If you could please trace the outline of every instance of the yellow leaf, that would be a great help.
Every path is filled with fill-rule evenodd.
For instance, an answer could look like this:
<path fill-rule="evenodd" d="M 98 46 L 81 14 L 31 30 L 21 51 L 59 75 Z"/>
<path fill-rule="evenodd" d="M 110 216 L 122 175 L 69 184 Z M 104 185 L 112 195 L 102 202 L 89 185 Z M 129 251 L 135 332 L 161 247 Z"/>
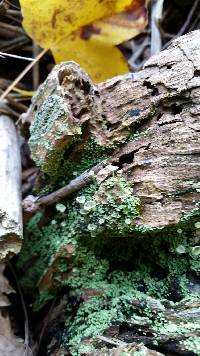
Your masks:
<path fill-rule="evenodd" d="M 128 64 L 119 50 L 114 46 L 133 37 L 142 31 L 146 24 L 146 0 L 78 0 L 74 1 L 70 0 L 20 0 L 22 11 L 24 18 L 23 24 L 26 30 L 33 39 L 42 47 L 51 49 L 57 63 L 68 60 L 73 60 L 79 63 L 90 75 L 95 82 L 99 82 L 116 75 L 128 72 Z"/>
<path fill-rule="evenodd" d="M 26 30 L 33 39 L 44 48 L 51 48 L 54 43 L 60 40 L 64 37 L 86 25 L 98 19 L 115 13 L 119 13 L 131 4 L 132 0 L 57 0 L 20 0 L 20 4 L 22 9 L 22 13 L 24 20 L 23 25 Z"/>
<path fill-rule="evenodd" d="M 64 40 L 52 49 L 55 59 L 57 63 L 61 62 L 65 60 L 73 60 L 80 64 L 83 69 L 90 75 L 94 82 L 98 83 L 110 78 L 119 74 L 123 74 L 128 72 L 128 65 L 125 59 L 119 49 L 106 43 L 103 45 L 94 39 L 87 41 L 81 39 L 80 34 L 77 33 L 70 36 L 65 40 Z M 72 41 L 71 36 L 74 36 Z"/>

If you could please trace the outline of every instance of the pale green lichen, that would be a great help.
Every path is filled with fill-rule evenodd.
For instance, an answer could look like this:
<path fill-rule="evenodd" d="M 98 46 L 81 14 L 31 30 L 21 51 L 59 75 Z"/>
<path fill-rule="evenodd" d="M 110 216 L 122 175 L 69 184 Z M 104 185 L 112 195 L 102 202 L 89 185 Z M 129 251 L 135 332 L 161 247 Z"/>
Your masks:
<path fill-rule="evenodd" d="M 29 144 L 31 149 L 32 157 L 35 161 L 42 171 L 50 175 L 55 175 L 58 168 L 62 159 L 64 153 L 68 146 L 70 145 L 72 138 L 70 139 L 72 132 L 69 126 L 67 119 L 69 112 L 67 108 L 63 98 L 56 94 L 51 94 L 43 103 L 39 111 L 35 115 L 34 121 L 30 128 L 31 135 L 29 140 Z M 53 132 L 54 136 L 54 141 L 56 139 L 60 139 L 64 136 L 69 136 L 65 143 L 66 144 L 58 145 L 55 149 L 55 142 L 52 142 L 51 138 L 48 136 L 50 131 L 54 128 L 55 122 L 59 122 L 60 121 L 63 123 L 60 125 L 57 124 Z M 42 153 L 43 149 L 48 153 L 42 158 Z"/>
<path fill-rule="evenodd" d="M 199 356 L 200 354 L 200 337 L 196 336 L 192 336 L 194 337 L 190 337 L 186 339 L 183 343 L 184 345 L 188 350 L 189 351 L 193 352 L 195 355 Z"/>
<path fill-rule="evenodd" d="M 178 245 L 176 248 L 176 252 L 179 254 L 183 254 L 186 253 L 186 249 L 184 245 Z"/>
<path fill-rule="evenodd" d="M 63 204 L 59 203 L 57 204 L 56 205 L 56 209 L 57 211 L 62 213 L 65 212 L 66 208 L 67 207 Z"/>
<path fill-rule="evenodd" d="M 25 289 L 32 292 L 35 290 L 34 308 L 39 309 L 49 300 L 53 298 L 65 286 L 73 298 L 84 295 L 85 291 L 95 291 L 95 296 L 89 296 L 87 302 L 80 306 L 73 320 L 69 319 L 74 307 L 68 300 L 68 319 L 63 336 L 63 344 L 69 348 L 73 356 L 80 355 L 85 339 L 94 337 L 106 331 L 110 326 L 126 322 L 131 324 L 137 322 L 137 313 L 131 301 L 134 299 L 141 300 L 145 306 L 140 317 L 154 320 L 152 326 L 155 333 L 165 332 L 184 333 L 194 327 L 189 322 L 179 327 L 172 324 L 167 324 L 163 318 L 163 310 L 159 300 L 165 299 L 173 303 L 196 293 L 189 288 L 188 272 L 198 273 L 200 265 L 200 257 L 190 253 L 195 246 L 196 223 L 199 218 L 199 205 L 191 213 L 183 217 L 179 225 L 160 229 L 151 229 L 139 227 L 133 223 L 140 215 L 140 201 L 132 195 L 132 188 L 123 177 L 114 175 L 101 184 L 100 189 L 95 182 L 77 194 L 69 201 L 64 202 L 65 212 L 54 212 L 54 223 L 41 227 L 42 214 L 37 214 L 26 227 L 25 238 L 25 243 L 19 258 L 18 267 L 27 272 L 21 277 L 21 282 Z M 52 287 L 39 292 L 35 287 L 44 273 L 51 265 L 55 255 L 70 244 L 75 248 L 69 260 L 61 257 L 52 278 Z M 91 208 L 83 216 L 81 211 L 88 201 Z M 157 310 L 156 315 L 152 315 L 151 303 L 155 303 L 157 298 L 156 306 Z M 184 254 L 177 253 L 177 247 L 183 246 Z M 34 257 L 30 264 L 30 256 Z"/>

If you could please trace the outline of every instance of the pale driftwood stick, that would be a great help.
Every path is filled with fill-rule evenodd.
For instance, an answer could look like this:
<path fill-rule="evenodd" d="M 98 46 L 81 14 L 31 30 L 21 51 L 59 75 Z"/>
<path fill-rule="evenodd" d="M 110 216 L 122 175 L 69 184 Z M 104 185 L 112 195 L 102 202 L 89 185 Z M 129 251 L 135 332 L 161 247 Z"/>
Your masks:
<path fill-rule="evenodd" d="M 0 115 L 0 192 L 0 260 L 3 260 L 11 255 L 18 253 L 21 247 L 22 235 L 22 220 L 21 197 L 21 165 L 20 152 L 18 138 L 15 126 L 12 120 L 7 115 Z"/>
<path fill-rule="evenodd" d="M 162 40 L 160 31 L 159 27 L 159 23 L 162 18 L 163 6 L 164 0 L 154 0 L 152 3 L 151 22 L 151 55 L 157 54 L 161 51 L 162 45 Z"/>
<path fill-rule="evenodd" d="M 38 198 L 33 196 L 29 196 L 24 199 L 23 204 L 23 209 L 25 213 L 33 214 L 34 213 L 38 211 L 43 207 L 54 204 L 55 203 L 67 197 L 77 191 L 78 191 L 86 186 L 93 181 L 93 174 L 90 173 L 92 173 L 96 174 L 104 167 L 108 164 L 108 160 L 104 160 L 89 170 L 86 171 L 65 186 L 55 191 L 50 194 Z"/>

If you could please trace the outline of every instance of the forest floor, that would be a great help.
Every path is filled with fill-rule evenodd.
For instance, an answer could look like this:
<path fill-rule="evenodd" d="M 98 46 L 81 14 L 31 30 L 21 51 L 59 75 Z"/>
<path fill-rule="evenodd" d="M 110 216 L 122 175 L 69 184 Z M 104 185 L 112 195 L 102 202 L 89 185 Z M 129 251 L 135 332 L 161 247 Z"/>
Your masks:
<path fill-rule="evenodd" d="M 123 244 L 120 236 L 106 236 L 102 239 L 94 233 L 95 227 L 93 223 L 88 224 L 91 233 L 96 239 L 89 242 L 75 238 L 72 232 L 77 230 L 76 204 L 84 205 L 83 199 L 90 203 L 96 188 L 93 182 L 82 190 L 82 195 L 47 208 L 45 214 L 39 212 L 31 219 L 24 217 L 25 235 L 25 242 L 19 256 L 15 256 L 6 266 L 2 266 L 1 277 L 2 283 L 1 300 L 0 355 L 32 355 L 37 356 L 55 355 L 133 355 L 137 356 L 182 355 L 189 356 L 200 355 L 200 313 L 199 296 L 200 292 L 199 263 L 193 241 L 198 244 L 200 223 L 197 210 L 179 226 L 167 228 L 160 232 L 149 231 L 144 233 L 141 241 L 140 231 L 135 233 L 134 243 L 130 238 L 130 234 L 124 237 Z M 98 163 L 94 158 L 104 158 L 105 152 L 98 150 L 92 140 L 83 153 L 87 156 L 87 164 L 77 167 L 66 165 L 65 172 L 69 173 L 67 178 L 61 175 L 56 182 L 44 180 L 30 155 L 28 142 L 30 135 L 30 121 L 24 116 L 31 103 L 30 93 L 37 90 L 54 67 L 55 61 L 50 51 L 46 51 L 35 63 L 31 70 L 27 71 L 27 63 L 22 57 L 37 58 L 42 49 L 28 37 L 22 26 L 22 14 L 17 0 L 1 0 L 0 5 L 0 92 L 2 96 L 11 85 L 12 89 L 1 102 L 1 114 L 10 116 L 14 122 L 19 133 L 22 165 L 22 199 L 36 192 L 44 195 L 61 187 L 72 179 L 75 168 L 82 174 L 90 160 L 91 167 Z M 191 31 L 200 29 L 200 1 L 165 0 L 159 24 L 158 33 L 161 48 L 152 48 L 152 34 L 154 2 L 149 4 L 148 24 L 142 34 L 118 46 L 128 61 L 131 72 L 139 72 L 150 56 L 169 46 L 172 40 Z M 122 179 L 117 181 L 117 188 L 123 192 L 125 200 L 129 202 L 130 211 L 137 215 L 137 200 L 131 200 L 129 194 L 130 186 Z M 13 86 L 14 81 L 23 71 L 27 73 Z M 99 212 L 101 224 L 105 224 L 105 213 Z M 130 220 L 128 213 L 123 211 L 123 216 L 128 225 Z M 114 178 L 109 181 L 111 189 L 116 182 Z M 115 216 L 110 223 L 115 229 Z M 116 202 L 112 202 L 112 208 L 116 209 Z M 65 254 L 63 257 L 63 246 L 65 246 Z M 122 201 L 121 210 L 125 209 Z M 122 223 L 120 234 L 124 227 Z"/>

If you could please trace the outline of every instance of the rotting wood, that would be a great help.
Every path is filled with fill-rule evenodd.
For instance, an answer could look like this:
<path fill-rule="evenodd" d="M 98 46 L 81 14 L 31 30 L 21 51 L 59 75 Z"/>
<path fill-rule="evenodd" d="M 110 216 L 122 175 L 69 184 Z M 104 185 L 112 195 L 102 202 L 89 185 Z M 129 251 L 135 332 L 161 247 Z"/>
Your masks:
<path fill-rule="evenodd" d="M 86 345 L 94 343 L 94 345 L 98 345 L 99 352 L 93 353 L 96 355 L 103 356 L 105 351 L 104 348 L 108 343 L 109 340 L 118 340 L 120 350 L 120 342 L 122 343 L 121 348 L 127 349 L 128 352 L 132 355 L 131 351 L 136 352 L 138 347 L 138 351 L 143 348 L 144 355 L 157 355 L 157 352 L 151 349 L 157 349 L 156 345 L 159 345 L 159 350 L 162 350 L 162 354 L 158 353 L 158 355 L 174 354 L 179 355 L 195 355 L 189 351 L 184 343 L 187 339 L 199 335 L 199 302 L 182 301 L 173 306 L 166 302 L 161 302 L 158 300 L 149 297 L 149 302 L 151 306 L 151 315 L 148 317 L 137 317 L 142 314 L 145 307 L 145 303 L 138 300 L 132 300 L 131 303 L 135 309 L 135 313 L 129 321 L 128 317 L 122 328 L 120 325 L 113 326 L 113 325 L 104 332 L 104 337 L 99 337 L 82 340 L 82 343 Z M 157 331 L 153 324 L 155 320 L 162 311 L 162 320 Z M 182 326 L 184 331 L 182 335 L 177 333 L 175 330 Z M 185 332 L 184 328 L 188 328 L 188 332 Z M 165 325 L 168 325 L 168 329 L 165 329 Z M 115 350 L 113 348 L 113 356 Z"/>
<path fill-rule="evenodd" d="M 0 196 L 0 260 L 3 260 L 14 254 L 17 254 L 20 250 L 22 239 L 22 219 L 21 196 L 21 162 L 18 138 L 15 126 L 12 120 L 6 115 L 0 114 L 0 155 L 1 159 L 0 164 L 0 185 L 1 189 Z"/>
<path fill-rule="evenodd" d="M 69 313 L 65 318 L 64 340 L 61 344 L 70 349 L 65 352 L 93 355 L 116 354 L 121 353 L 120 346 L 111 350 L 110 340 L 129 344 L 128 353 L 140 351 L 148 355 L 157 352 L 184 355 L 193 355 L 199 338 L 199 305 L 198 301 L 199 287 L 198 281 L 199 231 L 199 211 L 193 210 L 199 199 L 199 166 L 200 144 L 199 132 L 200 82 L 199 44 L 197 31 L 174 42 L 168 50 L 150 59 L 141 73 L 118 77 L 95 86 L 79 66 L 72 62 L 57 65 L 36 94 L 25 120 L 32 121 L 30 144 L 33 158 L 43 174 L 43 179 L 59 187 L 62 181 L 69 182 L 77 173 L 76 181 L 85 170 L 91 170 L 94 165 L 91 156 L 102 160 L 106 157 L 110 163 L 93 177 L 96 181 L 91 187 L 71 196 L 71 201 L 63 200 L 63 212 L 58 205 L 46 214 L 38 214 L 27 227 L 27 237 L 18 265 L 21 271 L 24 288 L 31 293 L 37 289 L 36 306 L 40 308 L 48 301 L 56 298 L 58 291 L 63 290 Z M 48 325 L 43 345 L 53 336 L 55 342 L 55 334 Z M 60 329 L 60 316 L 55 322 L 53 329 Z M 62 175 L 58 185 L 55 177 L 59 169 Z M 62 197 L 54 192 L 50 196 L 56 197 L 55 203 Z M 191 212 L 188 219 L 180 220 L 183 215 Z M 48 196 L 41 198 L 48 202 L 52 201 Z M 86 351 L 87 346 L 92 346 L 93 352 Z M 88 145 L 92 137 L 93 143 L 88 149 Z M 82 166 L 82 160 L 88 164 Z"/>
<path fill-rule="evenodd" d="M 137 223 L 155 227 L 178 223 L 182 216 L 192 210 L 200 197 L 199 183 L 200 147 L 199 123 L 200 111 L 200 48 L 199 39 L 200 31 L 194 31 L 174 41 L 168 49 L 149 59 L 141 72 L 117 77 L 95 86 L 87 75 L 79 66 L 72 62 L 64 63 L 55 67 L 37 93 L 27 114 L 27 120 L 33 120 L 30 143 L 33 158 L 43 171 L 51 176 L 49 168 L 52 164 L 60 166 L 57 157 L 65 156 L 69 161 L 81 155 L 82 148 L 89 138 L 93 138 L 100 147 L 106 147 L 119 144 L 138 131 L 146 134 L 137 138 L 130 139 L 112 152 L 112 161 L 133 187 L 133 194 L 141 200 L 142 209 L 141 218 Z M 75 144 L 73 139 L 79 131 L 83 132 L 79 141 Z"/>

